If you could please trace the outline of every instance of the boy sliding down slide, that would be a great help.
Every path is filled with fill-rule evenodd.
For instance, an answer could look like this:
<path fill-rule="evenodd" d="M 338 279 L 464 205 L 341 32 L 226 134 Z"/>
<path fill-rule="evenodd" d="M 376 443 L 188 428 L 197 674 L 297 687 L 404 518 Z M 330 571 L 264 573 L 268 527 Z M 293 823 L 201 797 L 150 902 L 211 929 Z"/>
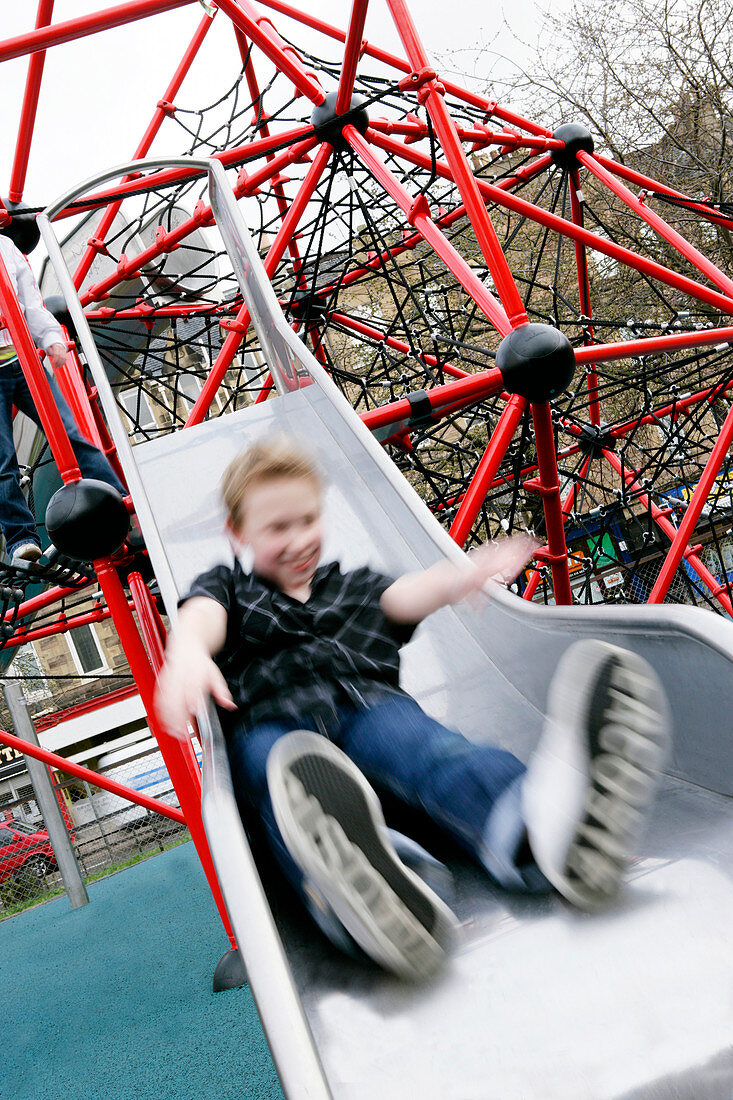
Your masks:
<path fill-rule="evenodd" d="M 447 906 L 398 856 L 370 779 L 423 810 L 466 849 L 491 876 L 508 889 L 540 892 L 554 888 L 573 904 L 587 910 L 601 909 L 615 899 L 644 818 L 667 741 L 666 704 L 654 672 L 636 655 L 599 641 L 577 643 L 566 652 L 551 686 L 548 717 L 541 741 L 527 768 L 510 753 L 487 744 L 475 744 L 429 717 L 399 685 L 399 650 L 426 615 L 484 590 L 492 578 L 512 580 L 529 560 L 536 543 L 522 535 L 473 552 L 460 566 L 447 560 L 394 580 L 365 567 L 343 574 L 337 562 L 320 564 L 322 533 L 322 481 L 313 462 L 285 439 L 254 445 L 231 463 L 222 479 L 228 531 L 236 552 L 249 548 L 253 571 L 220 565 L 197 577 L 182 605 L 158 685 L 157 708 L 166 729 L 183 739 L 197 708 L 211 695 L 221 710 L 236 795 L 254 805 L 278 863 L 320 927 L 337 946 L 354 954 L 354 942 L 381 966 L 407 979 L 425 979 L 437 971 L 453 943 L 458 922 Z"/>

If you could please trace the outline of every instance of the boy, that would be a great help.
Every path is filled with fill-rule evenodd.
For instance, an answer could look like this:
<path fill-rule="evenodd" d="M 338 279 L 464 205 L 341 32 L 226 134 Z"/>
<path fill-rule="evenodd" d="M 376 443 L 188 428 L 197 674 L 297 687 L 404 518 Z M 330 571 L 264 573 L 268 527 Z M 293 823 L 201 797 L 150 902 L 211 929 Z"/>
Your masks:
<path fill-rule="evenodd" d="M 222 710 L 235 789 L 256 805 L 275 857 L 319 925 L 334 942 L 348 950 L 354 941 L 377 963 L 406 978 L 427 977 L 437 969 L 450 947 L 457 923 L 445 903 L 397 856 L 369 778 L 423 809 L 505 887 L 529 890 L 556 888 L 573 903 L 589 910 L 608 904 L 619 890 L 626 860 L 637 835 L 665 741 L 664 701 L 653 672 L 638 657 L 596 641 L 575 647 L 563 662 L 551 694 L 552 717 L 528 771 L 512 754 L 486 744 L 474 744 L 431 718 L 399 687 L 399 649 L 426 615 L 483 589 L 491 577 L 513 578 L 530 558 L 535 543 L 523 536 L 474 552 L 460 566 L 446 560 L 394 581 L 365 567 L 343 575 L 337 563 L 320 565 L 322 485 L 314 464 L 287 440 L 257 443 L 231 463 L 222 479 L 228 531 L 236 552 L 249 548 L 253 571 L 218 566 L 197 578 L 183 603 L 158 686 L 158 712 L 170 732 L 182 737 L 198 706 L 211 695 Z"/>

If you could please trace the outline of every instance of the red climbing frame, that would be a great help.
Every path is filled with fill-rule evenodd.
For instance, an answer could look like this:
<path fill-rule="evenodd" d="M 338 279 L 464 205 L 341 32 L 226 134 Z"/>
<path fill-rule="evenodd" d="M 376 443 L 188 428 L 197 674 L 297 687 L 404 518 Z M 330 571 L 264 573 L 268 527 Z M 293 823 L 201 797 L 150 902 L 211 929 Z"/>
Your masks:
<path fill-rule="evenodd" d="M 182 57 L 168 59 L 172 78 L 151 96 L 151 117 L 134 151 L 120 149 L 120 160 L 144 157 L 176 113 L 184 80 L 208 41 L 214 20 L 230 22 L 256 121 L 246 139 L 218 146 L 212 153 L 236 173 L 235 194 L 245 205 L 267 190 L 277 211 L 263 261 L 286 310 L 299 293 L 320 304 L 318 316 L 288 315 L 327 370 L 334 367 L 327 334 L 335 331 L 398 363 L 410 360 L 425 379 L 417 394 L 386 384 L 381 400 L 365 381 L 371 400 L 358 407 L 366 425 L 403 461 L 413 461 L 428 433 L 485 408 L 486 436 L 462 480 L 428 503 L 461 546 L 475 539 L 492 494 L 512 492 L 532 513 L 545 538 L 521 590 L 531 600 L 543 584 L 557 603 L 572 603 L 574 559 L 565 534 L 577 520 L 588 492 L 600 485 L 638 515 L 647 515 L 661 539 L 657 579 L 645 596 L 653 603 L 664 599 L 683 562 L 721 612 L 733 614 L 729 576 L 702 560 L 696 534 L 698 522 L 727 472 L 733 423 L 726 396 L 733 383 L 728 345 L 733 341 L 733 281 L 656 209 L 662 204 L 729 232 L 733 224 L 725 209 L 657 182 L 594 151 L 587 138 L 548 129 L 442 77 L 432 66 L 405 0 L 387 0 L 404 51 L 397 57 L 363 38 L 369 0 L 354 0 L 345 30 L 278 0 L 218 0 L 202 18 L 195 0 L 137 0 L 53 24 L 53 0 L 39 0 L 35 30 L 0 42 L 0 61 L 28 56 L 28 74 L 7 198 L 18 203 L 23 196 L 47 49 L 175 8 L 191 7 L 192 37 Z M 531 322 L 548 323 L 534 296 L 543 253 L 551 239 L 574 266 L 577 323 L 572 333 L 576 368 L 574 397 L 544 400 L 511 384 L 490 362 L 481 369 L 463 359 L 458 337 L 447 351 L 351 304 L 349 296 L 428 252 L 450 277 L 449 301 L 473 312 L 472 344 L 480 321 L 485 352 L 491 359 L 505 337 Z M 112 321 L 146 325 L 164 319 L 214 318 L 225 332 L 184 427 L 201 423 L 248 336 L 249 315 L 241 300 L 223 304 L 189 297 L 176 302 L 110 305 L 110 294 L 213 222 L 210 207 L 202 201 L 176 226 L 159 225 L 152 241 L 139 253 L 121 256 L 109 275 L 89 281 L 94 258 L 107 254 L 110 232 L 128 196 L 183 184 L 196 173 L 177 168 L 123 179 L 60 214 L 59 220 L 90 210 L 99 214 L 73 275 L 89 320 L 100 328 Z M 73 591 L 60 585 L 24 602 L 6 621 L 16 625 L 9 646 L 112 616 L 227 927 L 200 820 L 198 767 L 193 753 L 167 737 L 157 724 L 151 700 L 166 633 L 134 552 L 125 546 L 114 558 L 93 563 L 103 597 L 95 611 L 30 628 L 30 619 Z M 339 271 L 330 265 L 315 286 L 308 234 L 328 176 L 349 158 L 402 227 L 399 234 L 375 240 Z M 684 509 L 670 502 L 667 482 L 635 467 L 623 447 L 643 430 L 672 430 L 681 418 L 722 405 L 728 414 L 699 465 Z M 63 479 L 77 479 L 78 470 L 4 267 L 0 262 L 0 302 Z M 611 275 L 622 267 L 674 305 L 669 321 L 626 332 L 594 314 L 594 288 L 605 263 Z M 608 397 L 614 366 L 676 356 L 696 356 L 701 382 L 685 393 L 649 383 L 637 413 L 618 412 Z M 588 218 L 584 188 L 590 183 L 666 244 L 668 263 L 618 240 Z M 74 349 L 60 382 L 83 431 L 117 461 L 94 395 Z M 498 226 L 521 223 L 538 233 L 534 284 L 521 280 L 512 234 Z M 341 57 L 338 67 L 318 66 L 296 43 L 301 28 L 316 32 Z M 267 86 L 273 69 L 293 88 L 294 117 L 267 112 Z M 545 201 L 543 187 L 561 175 L 568 201 Z M 721 355 L 712 377 L 698 366 L 714 350 Z M 383 85 L 359 82 L 370 65 L 378 67 Z M 265 377 L 254 400 L 267 400 L 273 384 Z M 326 123 L 312 124 L 313 108 L 325 111 Z M 364 109 L 357 97 L 379 88 Z"/>

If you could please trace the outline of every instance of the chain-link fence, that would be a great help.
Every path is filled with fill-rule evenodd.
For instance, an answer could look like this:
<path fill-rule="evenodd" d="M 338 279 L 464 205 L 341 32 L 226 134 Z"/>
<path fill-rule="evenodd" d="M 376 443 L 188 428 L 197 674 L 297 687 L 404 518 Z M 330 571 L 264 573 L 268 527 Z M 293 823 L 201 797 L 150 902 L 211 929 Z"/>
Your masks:
<path fill-rule="evenodd" d="M 58 775 L 54 784 L 62 813 L 84 880 L 88 882 L 123 868 L 149 855 L 162 851 L 190 837 L 186 826 L 110 793 L 88 782 Z M 63 885 L 42 816 L 29 783 L 19 787 L 16 798 L 3 800 L 0 810 L 0 920 L 17 913 L 28 906 L 62 892 Z M 179 805 L 160 753 L 148 741 L 131 746 L 127 751 L 109 755 L 123 758 L 101 761 L 105 775 L 174 807 Z"/>

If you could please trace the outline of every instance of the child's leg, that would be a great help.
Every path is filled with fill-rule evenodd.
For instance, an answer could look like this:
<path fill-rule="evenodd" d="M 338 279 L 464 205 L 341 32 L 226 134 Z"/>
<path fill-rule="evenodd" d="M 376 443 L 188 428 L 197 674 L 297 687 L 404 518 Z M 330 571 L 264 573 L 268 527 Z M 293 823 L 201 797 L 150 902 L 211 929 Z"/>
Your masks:
<path fill-rule="evenodd" d="M 240 811 L 245 813 L 248 806 L 252 807 L 263 825 L 266 838 L 279 866 L 290 883 L 298 892 L 302 894 L 302 873 L 285 846 L 275 820 L 267 783 L 266 764 L 270 751 L 277 740 L 292 730 L 292 724 L 284 722 L 267 722 L 248 730 L 236 729 L 228 738 L 228 751 L 234 789 Z"/>
<path fill-rule="evenodd" d="M 22 544 L 28 542 L 39 543 L 35 518 L 26 501 L 20 486 L 19 470 L 13 437 L 12 407 L 16 402 L 15 362 L 0 367 L 0 524 L 6 539 L 6 549 L 8 556 L 12 558 L 13 551 Z"/>
<path fill-rule="evenodd" d="M 509 752 L 490 745 L 474 743 L 428 716 L 412 698 L 394 695 L 371 708 L 349 712 L 340 730 L 339 744 L 369 779 L 389 790 L 408 803 L 421 808 L 457 840 L 504 886 L 522 889 L 548 889 L 548 884 L 526 852 L 525 835 L 519 795 L 525 766 Z"/>
<path fill-rule="evenodd" d="M 52 394 L 63 423 L 83 477 L 96 479 L 108 484 L 125 496 L 126 490 L 104 454 L 82 435 L 53 375 L 49 373 L 48 379 Z M 36 408 L 19 364 L 15 362 L 11 367 L 15 374 L 15 392 L 14 397 L 16 406 L 38 426 L 42 429 L 40 416 Z"/>

